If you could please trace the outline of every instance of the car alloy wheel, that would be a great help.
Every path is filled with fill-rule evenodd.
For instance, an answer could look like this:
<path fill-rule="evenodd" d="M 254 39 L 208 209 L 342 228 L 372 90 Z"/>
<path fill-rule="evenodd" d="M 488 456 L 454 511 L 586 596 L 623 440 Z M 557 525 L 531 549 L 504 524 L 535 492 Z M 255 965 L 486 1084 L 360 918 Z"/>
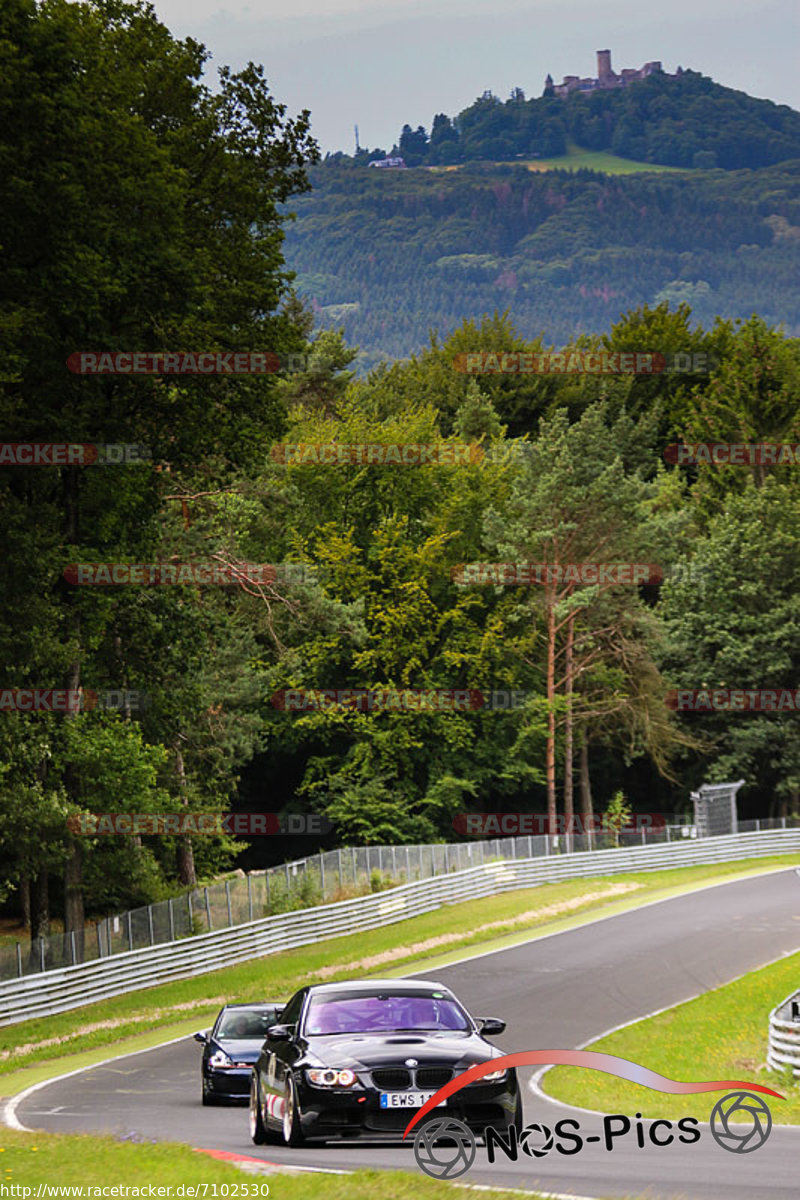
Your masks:
<path fill-rule="evenodd" d="M 286 1082 L 283 1111 L 283 1136 L 285 1144 L 294 1147 L 301 1145 L 305 1140 L 302 1131 L 299 1108 L 294 1083 L 290 1075 Z"/>
<path fill-rule="evenodd" d="M 266 1144 L 269 1139 L 268 1131 L 264 1125 L 261 1106 L 260 1088 L 257 1077 L 254 1073 L 251 1083 L 249 1113 L 249 1121 L 250 1135 L 254 1144 L 259 1145 Z"/>

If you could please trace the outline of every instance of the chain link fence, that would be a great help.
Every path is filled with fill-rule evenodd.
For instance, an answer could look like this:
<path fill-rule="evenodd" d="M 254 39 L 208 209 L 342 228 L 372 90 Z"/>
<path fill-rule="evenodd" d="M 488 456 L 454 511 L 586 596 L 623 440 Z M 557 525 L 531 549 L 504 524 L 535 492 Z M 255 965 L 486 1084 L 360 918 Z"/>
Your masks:
<path fill-rule="evenodd" d="M 456 843 L 342 848 L 229 879 L 105 919 L 79 930 L 0 947 L 0 980 L 8 980 L 165 943 L 328 902 L 339 901 L 497 861 L 543 857 L 667 843 L 698 836 L 696 826 L 676 820 L 658 827 L 597 833 L 522 836 Z M 781 819 L 739 822 L 739 833 L 800 827 L 800 819 Z"/>

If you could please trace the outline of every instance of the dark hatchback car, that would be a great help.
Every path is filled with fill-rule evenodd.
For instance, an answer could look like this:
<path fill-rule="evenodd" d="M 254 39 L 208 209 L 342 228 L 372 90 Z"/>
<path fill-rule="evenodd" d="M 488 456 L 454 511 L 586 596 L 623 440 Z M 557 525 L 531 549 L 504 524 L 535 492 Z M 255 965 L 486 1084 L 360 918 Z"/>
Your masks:
<path fill-rule="evenodd" d="M 440 1087 L 470 1067 L 503 1054 L 484 1038 L 504 1032 L 505 1022 L 490 1017 L 476 1023 L 447 988 L 434 982 L 393 979 L 307 986 L 287 1003 L 279 1024 L 270 1029 L 253 1072 L 250 1102 L 250 1134 L 257 1145 L 279 1137 L 288 1145 L 298 1146 L 308 1139 L 400 1138 L 412 1116 Z M 513 1122 L 522 1123 L 521 1099 L 515 1070 L 500 1070 L 464 1087 L 435 1112 L 462 1120 L 478 1134 L 491 1124 L 501 1133 Z"/>
<path fill-rule="evenodd" d="M 196 1033 L 193 1038 L 204 1046 L 201 1069 L 202 1077 L 202 1102 L 205 1106 L 245 1098 L 249 1095 L 252 1068 L 257 1059 L 268 1028 L 280 1019 L 283 1006 L 280 1002 L 228 1004 L 221 1009 L 212 1029 Z"/>

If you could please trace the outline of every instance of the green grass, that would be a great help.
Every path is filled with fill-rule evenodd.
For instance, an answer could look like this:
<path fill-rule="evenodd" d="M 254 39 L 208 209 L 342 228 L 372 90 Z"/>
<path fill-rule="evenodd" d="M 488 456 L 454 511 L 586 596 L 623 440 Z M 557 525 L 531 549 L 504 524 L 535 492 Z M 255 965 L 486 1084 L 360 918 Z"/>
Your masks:
<path fill-rule="evenodd" d="M 681 171 L 686 169 L 627 159 L 605 151 L 594 151 L 585 149 L 569 143 L 566 155 L 528 159 L 500 160 L 494 165 L 512 165 L 528 167 L 531 171 L 562 170 L 578 170 L 583 168 L 610 174 L 625 174 L 641 172 L 672 172 Z M 458 164 L 447 168 L 432 168 L 436 170 L 457 170 L 466 164 Z"/>
<path fill-rule="evenodd" d="M 784 1101 L 765 1096 L 776 1124 L 800 1124 L 800 1082 L 766 1069 L 768 1013 L 800 985 L 800 953 L 796 953 L 652 1018 L 633 1024 L 591 1044 L 590 1049 L 607 1052 L 648 1067 L 672 1079 L 687 1081 L 742 1079 L 765 1085 L 786 1096 Z M 593 1071 L 556 1067 L 546 1073 L 541 1084 L 547 1094 L 571 1104 L 608 1113 L 641 1113 L 646 1117 L 676 1118 L 687 1114 L 707 1121 L 712 1107 L 723 1093 L 674 1097 Z"/>
<path fill-rule="evenodd" d="M 572 880 L 503 894 L 480 901 L 443 907 L 411 920 L 332 939 L 150 989 L 130 993 L 61 1014 L 0 1028 L 0 1092 L 8 1097 L 39 1080 L 104 1059 L 110 1051 L 119 1054 L 148 1047 L 170 1037 L 184 1036 L 209 1023 L 224 999 L 250 1000 L 288 997 L 302 984 L 323 977 L 333 979 L 366 974 L 392 975 L 417 970 L 433 971 L 473 950 L 498 949 L 629 909 L 645 902 L 700 887 L 707 883 L 796 864 L 800 857 L 796 854 L 754 860 L 620 876 Z M 592 895 L 618 883 L 637 883 L 636 890 L 613 899 L 591 899 Z M 397 951 L 400 956 L 381 963 L 363 961 Z M 542 910 L 572 903 L 567 915 Z M 443 946 L 432 940 L 452 934 L 457 939 Z M 521 914 L 527 914 L 521 923 L 514 924 Z M 57 1038 L 58 1044 L 43 1044 Z"/>
<path fill-rule="evenodd" d="M 217 1185 L 216 1195 L 232 1198 L 268 1196 L 281 1200 L 369 1200 L 376 1195 L 386 1200 L 453 1200 L 450 1185 L 429 1179 L 415 1168 L 409 1154 L 409 1172 L 360 1171 L 345 1175 L 307 1174 L 251 1174 L 180 1144 L 161 1142 L 135 1145 L 108 1137 L 77 1135 L 22 1134 L 0 1128 L 0 1183 L 35 1189 L 38 1184 L 91 1187 L 145 1187 L 150 1184 L 175 1189 L 180 1185 L 199 1187 L 194 1196 L 203 1199 L 203 1185 L 209 1185 L 204 1200 L 214 1200 L 213 1185 Z M 488 1200 L 510 1200 L 520 1192 L 490 1189 L 481 1192 Z"/>

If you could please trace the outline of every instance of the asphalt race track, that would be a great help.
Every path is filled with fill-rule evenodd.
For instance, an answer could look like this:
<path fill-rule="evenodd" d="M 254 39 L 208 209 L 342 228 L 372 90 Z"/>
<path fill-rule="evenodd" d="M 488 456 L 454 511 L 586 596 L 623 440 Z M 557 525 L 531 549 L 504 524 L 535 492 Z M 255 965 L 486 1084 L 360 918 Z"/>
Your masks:
<path fill-rule="evenodd" d="M 786 953 L 800 949 L 800 881 L 792 869 L 710 888 L 633 911 L 593 924 L 429 973 L 452 988 L 475 1016 L 499 1016 L 509 1021 L 507 1033 L 495 1041 L 506 1052 L 551 1048 L 575 1048 L 615 1026 L 709 990 Z M 280 1146 L 255 1147 L 249 1139 L 246 1107 L 202 1108 L 200 1102 L 200 1047 L 189 1038 L 51 1083 L 21 1100 L 15 1116 L 26 1127 L 57 1132 L 103 1131 L 183 1142 L 283 1163 L 344 1170 L 361 1167 L 418 1169 L 408 1148 L 351 1142 L 296 1151 Z M 715 1144 L 706 1126 L 698 1143 L 639 1149 L 633 1132 L 608 1151 L 601 1140 L 568 1157 L 554 1151 L 539 1160 L 520 1153 L 519 1160 L 487 1163 L 485 1148 L 479 1146 L 473 1168 L 459 1181 L 592 1197 L 690 1198 L 696 1200 L 797 1200 L 800 1195 L 800 1129 L 781 1128 L 780 1100 L 767 1097 L 775 1124 L 767 1144 L 750 1154 L 734 1154 Z M 602 1118 L 551 1103 L 528 1088 L 531 1071 L 523 1072 L 525 1121 L 550 1125 L 571 1115 L 580 1122 L 583 1137 L 602 1133 Z M 708 1093 L 708 1113 L 722 1093 Z M 771 1085 L 763 1073 L 753 1080 Z M 202 1180 L 202 1158 L 194 1181 Z"/>

